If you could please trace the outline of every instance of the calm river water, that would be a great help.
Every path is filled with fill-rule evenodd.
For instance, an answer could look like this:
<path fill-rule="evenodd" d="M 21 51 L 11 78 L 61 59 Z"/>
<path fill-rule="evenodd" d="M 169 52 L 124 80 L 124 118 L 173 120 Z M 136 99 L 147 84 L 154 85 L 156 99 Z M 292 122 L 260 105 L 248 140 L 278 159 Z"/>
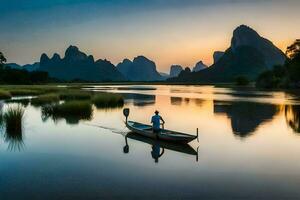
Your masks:
<path fill-rule="evenodd" d="M 153 155 L 153 149 L 157 148 L 157 143 L 138 137 L 127 137 L 128 150 L 126 146 L 125 136 L 128 131 L 125 127 L 121 108 L 105 110 L 94 109 L 92 121 L 54 120 L 42 118 L 40 107 L 26 105 L 24 121 L 24 131 L 21 139 L 7 138 L 4 133 L 0 134 L 0 199 L 110 199 L 114 198 L 125 199 L 143 198 L 148 199 L 300 199 L 300 96 L 294 93 L 256 91 L 252 89 L 242 89 L 218 88 L 211 86 L 131 86 L 90 86 L 83 89 L 89 90 L 114 92 L 123 94 L 125 98 L 125 107 L 131 108 L 129 119 L 149 124 L 154 111 L 158 109 L 166 121 L 165 128 L 193 134 L 199 129 L 199 142 L 195 141 L 184 147 L 168 145 L 159 146 L 161 155 L 159 158 Z M 5 102 L 2 109 L 9 105 Z"/>

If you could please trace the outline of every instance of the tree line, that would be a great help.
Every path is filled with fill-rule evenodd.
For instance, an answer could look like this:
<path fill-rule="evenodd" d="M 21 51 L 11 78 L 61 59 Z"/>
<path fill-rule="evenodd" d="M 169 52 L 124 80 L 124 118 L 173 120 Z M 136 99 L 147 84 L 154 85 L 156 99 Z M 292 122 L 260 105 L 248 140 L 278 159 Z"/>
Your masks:
<path fill-rule="evenodd" d="M 287 47 L 286 54 L 287 58 L 285 64 L 281 65 L 274 66 L 272 70 L 270 70 L 266 71 L 259 75 L 259 76 L 256 81 L 256 86 L 260 88 L 300 88 L 300 39 L 296 39 L 294 43 Z"/>
<path fill-rule="evenodd" d="M 0 83 L 3 84 L 40 84 L 47 83 L 52 81 L 53 80 L 49 78 L 49 76 L 47 72 L 38 71 L 30 72 L 24 69 L 14 69 L 5 65 L 5 64 L 7 60 L 2 52 L 0 52 Z"/>

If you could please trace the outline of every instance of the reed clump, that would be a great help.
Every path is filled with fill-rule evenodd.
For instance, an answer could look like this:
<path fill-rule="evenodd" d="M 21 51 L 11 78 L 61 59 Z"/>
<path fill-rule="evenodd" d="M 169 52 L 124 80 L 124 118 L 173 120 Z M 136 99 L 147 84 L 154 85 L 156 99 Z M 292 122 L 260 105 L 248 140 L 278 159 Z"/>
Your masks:
<path fill-rule="evenodd" d="M 55 121 L 60 120 L 58 119 L 64 118 L 68 121 L 77 121 L 81 119 L 86 120 L 90 120 L 92 119 L 93 109 L 92 104 L 88 101 L 68 101 L 61 104 L 55 104 L 49 105 L 42 107 L 42 114 L 44 119 L 46 119 L 50 117 Z"/>
<path fill-rule="evenodd" d="M 28 98 L 22 98 L 18 99 L 9 99 L 5 101 L 5 103 L 10 104 L 19 104 L 25 107 L 27 107 L 29 104 L 30 103 L 30 99 Z"/>
<path fill-rule="evenodd" d="M 7 91 L 8 92 L 13 96 L 33 96 L 50 93 L 57 93 L 67 89 L 68 88 L 54 86 L 40 85 L 23 85 L 19 86 L 11 85 L 2 85 L 1 87 L 0 85 L 1 90 Z"/>
<path fill-rule="evenodd" d="M 6 135 L 10 137 L 11 138 L 16 138 L 20 137 L 21 134 L 22 136 L 22 122 L 24 115 L 24 110 L 23 106 L 20 105 L 16 106 L 9 106 L 3 115 L 3 119 L 5 124 L 6 131 Z"/>
<path fill-rule="evenodd" d="M 0 99 L 10 99 L 12 96 L 10 92 L 4 90 L 0 90 Z"/>
<path fill-rule="evenodd" d="M 99 93 L 101 94 L 94 95 L 92 99 L 92 101 L 97 108 L 107 108 L 122 107 L 124 104 L 124 100 L 123 96 L 119 94 L 107 93 Z"/>
<path fill-rule="evenodd" d="M 41 86 L 37 86 L 35 87 L 34 88 L 34 89 L 39 91 L 42 94 L 53 93 L 57 93 L 67 90 L 67 88 L 63 87 L 49 86 L 39 87 Z"/>
<path fill-rule="evenodd" d="M 62 93 L 59 94 L 60 99 L 63 100 L 90 100 L 92 95 L 91 94 L 90 92 L 79 91 L 73 90 L 75 91 L 66 91 Z"/>
<path fill-rule="evenodd" d="M 35 98 L 34 97 L 31 101 L 32 105 L 42 105 L 46 104 L 57 103 L 60 99 L 58 94 L 43 94 L 45 95 L 40 95 Z"/>

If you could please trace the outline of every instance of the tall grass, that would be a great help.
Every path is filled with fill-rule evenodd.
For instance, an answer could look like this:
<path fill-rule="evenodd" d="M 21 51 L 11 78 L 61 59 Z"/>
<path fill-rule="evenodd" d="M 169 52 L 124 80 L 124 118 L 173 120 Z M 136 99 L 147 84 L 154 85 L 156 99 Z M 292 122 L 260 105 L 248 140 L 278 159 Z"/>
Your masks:
<path fill-rule="evenodd" d="M 57 93 L 68 89 L 55 86 L 39 85 L 26 85 L 22 86 L 6 85 L 2 85 L 1 87 L 0 85 L 1 90 L 7 91 L 7 92 L 11 93 L 12 96 L 33 96 L 50 93 Z"/>
<path fill-rule="evenodd" d="M 70 91 L 66 91 L 59 94 L 61 100 L 87 100 L 91 99 L 91 94 L 92 93 L 88 92 L 73 90 L 68 90 Z"/>
<path fill-rule="evenodd" d="M 30 101 L 30 99 L 26 98 L 22 98 L 18 99 L 9 99 L 5 101 L 5 103 L 10 104 L 11 103 L 16 104 L 20 104 L 24 106 L 25 107 L 27 107 Z"/>
<path fill-rule="evenodd" d="M 101 93 L 94 96 L 93 95 L 92 101 L 97 108 L 105 108 L 122 107 L 124 105 L 124 101 L 123 96 L 119 94 L 107 93 Z"/>
<path fill-rule="evenodd" d="M 32 99 L 31 101 L 32 105 L 38 105 L 36 106 L 47 104 L 55 103 L 59 101 L 60 99 L 59 100 L 59 95 L 57 94 L 43 94 L 45 95 L 40 95 L 37 97 Z"/>
<path fill-rule="evenodd" d="M 0 90 L 0 99 L 10 99 L 12 96 L 10 92 L 4 90 Z"/>
<path fill-rule="evenodd" d="M 14 96 L 33 96 L 37 95 L 42 94 L 42 92 L 38 90 L 30 89 L 10 89 L 9 92 Z"/>
<path fill-rule="evenodd" d="M 22 122 L 24 115 L 24 110 L 23 106 L 19 105 L 17 106 L 12 106 L 8 107 L 6 111 L 3 116 L 4 121 L 5 123 L 6 133 L 9 138 L 17 138 L 21 136 L 22 136 Z"/>
<path fill-rule="evenodd" d="M 68 101 L 61 104 L 57 104 L 49 105 L 42 107 L 42 111 L 43 119 L 46 120 L 50 117 L 51 118 L 55 121 L 57 121 L 61 119 L 62 118 L 66 119 L 67 122 L 74 124 L 74 123 L 78 123 L 79 120 L 90 120 L 92 119 L 93 109 L 91 103 L 88 101 Z"/>
<path fill-rule="evenodd" d="M 44 87 L 39 86 L 35 86 L 34 89 L 39 91 L 41 94 L 54 93 L 62 92 L 63 91 L 68 89 L 66 88 L 59 87 L 53 86 L 42 86 Z"/>

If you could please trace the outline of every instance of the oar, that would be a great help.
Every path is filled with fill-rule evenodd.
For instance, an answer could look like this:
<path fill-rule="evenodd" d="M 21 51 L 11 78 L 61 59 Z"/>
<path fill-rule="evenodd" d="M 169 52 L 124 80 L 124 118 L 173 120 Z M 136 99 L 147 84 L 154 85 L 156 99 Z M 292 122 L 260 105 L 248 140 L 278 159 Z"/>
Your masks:
<path fill-rule="evenodd" d="M 162 130 L 164 130 L 164 123 L 161 123 L 162 126 Z"/>
<path fill-rule="evenodd" d="M 196 162 L 198 162 L 199 152 L 198 154 L 199 147 L 198 145 L 197 150 Z"/>

